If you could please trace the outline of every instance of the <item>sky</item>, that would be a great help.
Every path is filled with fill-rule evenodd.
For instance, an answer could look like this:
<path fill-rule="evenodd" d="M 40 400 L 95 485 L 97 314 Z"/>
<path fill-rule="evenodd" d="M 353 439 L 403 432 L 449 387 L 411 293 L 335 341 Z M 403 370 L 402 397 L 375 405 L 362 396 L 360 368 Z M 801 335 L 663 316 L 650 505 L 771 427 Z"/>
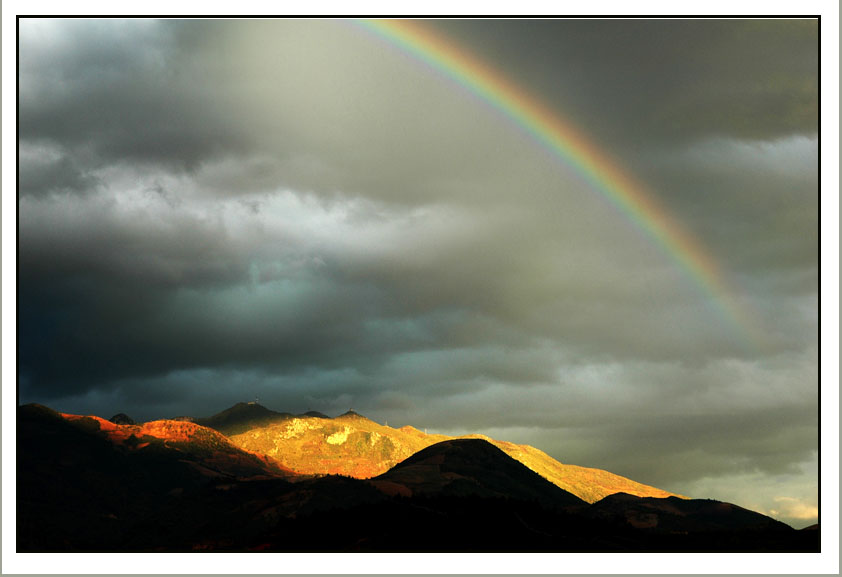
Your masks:
<path fill-rule="evenodd" d="M 404 32 L 395 36 L 359 22 L 330 20 L 23 20 L 19 20 L 18 401 L 107 418 L 122 411 L 139 420 L 215 413 L 237 402 L 255 400 L 276 411 L 342 413 L 350 408 L 378 422 L 448 434 L 478 433 L 538 447 L 562 462 L 600 468 L 683 495 L 729 501 L 801 527 L 817 522 L 818 508 L 819 42 L 816 20 L 460 20 L 416 22 L 413 31 L 437 39 L 425 49 Z M 449 62 L 442 46 L 489 73 Z M 519 97 L 507 100 L 494 89 L 505 84 Z M 623 174 L 620 185 L 604 185 L 608 174 Z M 523 119 L 542 109 L 532 129 Z M 552 130 L 567 126 L 576 139 Z"/>

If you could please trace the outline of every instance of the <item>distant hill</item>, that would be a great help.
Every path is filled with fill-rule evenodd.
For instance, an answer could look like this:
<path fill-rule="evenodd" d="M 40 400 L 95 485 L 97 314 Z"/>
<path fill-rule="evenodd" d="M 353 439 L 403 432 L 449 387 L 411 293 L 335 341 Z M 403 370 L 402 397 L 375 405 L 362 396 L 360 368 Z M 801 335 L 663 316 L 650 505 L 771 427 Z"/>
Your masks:
<path fill-rule="evenodd" d="M 427 434 L 411 426 L 403 426 L 397 429 L 379 424 L 353 411 L 332 419 L 303 416 L 292 417 L 230 436 L 233 443 L 247 450 L 266 455 L 292 470 L 304 474 L 340 474 L 362 479 L 376 477 L 428 446 L 454 438 L 443 435 Z M 484 439 L 560 488 L 588 502 L 595 502 L 613 493 L 620 492 L 649 497 L 681 496 L 661 489 L 645 485 L 606 471 L 561 463 L 534 447 L 496 440 L 480 435 L 470 435 L 461 438 Z"/>
<path fill-rule="evenodd" d="M 123 413 L 118 413 L 110 418 L 109 421 L 116 424 L 121 425 L 135 425 L 136 423 L 132 418 L 127 415 Z"/>
<path fill-rule="evenodd" d="M 251 429 L 264 426 L 291 418 L 292 414 L 276 412 L 254 402 L 240 402 L 227 409 L 209 417 L 199 418 L 194 418 L 193 422 L 218 431 L 227 436 L 235 435 Z"/>
<path fill-rule="evenodd" d="M 330 420 L 330 417 L 318 411 L 310 410 L 302 414 L 294 414 L 286 412 L 278 412 L 267 408 L 255 402 L 239 402 L 231 407 L 209 417 L 178 417 L 172 420 L 187 420 L 218 431 L 227 436 L 236 435 L 257 428 L 283 422 L 293 418 L 316 418 Z M 347 411 L 342 417 L 361 416 L 352 411 Z"/>
<path fill-rule="evenodd" d="M 618 492 L 593 504 L 588 512 L 590 518 L 609 521 L 613 523 L 624 524 L 637 529 L 648 529 L 668 532 L 737 531 L 792 531 L 791 527 L 767 516 L 729 503 L 706 499 L 681 499 L 674 497 L 664 499 L 652 498 L 643 498 Z"/>

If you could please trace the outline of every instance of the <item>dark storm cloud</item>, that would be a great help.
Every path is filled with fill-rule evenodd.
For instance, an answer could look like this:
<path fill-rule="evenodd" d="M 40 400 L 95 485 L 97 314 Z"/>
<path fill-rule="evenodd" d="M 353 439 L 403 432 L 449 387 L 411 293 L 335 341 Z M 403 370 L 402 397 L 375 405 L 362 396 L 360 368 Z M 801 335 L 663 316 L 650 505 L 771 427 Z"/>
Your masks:
<path fill-rule="evenodd" d="M 85 20 L 41 21 L 24 21 L 20 68 L 20 132 L 24 142 L 59 144 L 73 150 L 76 158 L 94 167 L 116 162 L 146 162 L 181 169 L 194 167 L 210 156 L 243 146 L 234 127 L 217 107 L 232 87 L 221 84 L 211 85 L 208 77 L 213 68 L 213 59 L 207 58 L 200 63 L 190 62 L 190 25 L 182 35 L 179 23 L 144 21 Z"/>
<path fill-rule="evenodd" d="M 674 490 L 742 475 L 790 475 L 800 494 L 767 491 L 765 508 L 778 497 L 806 499 L 816 442 L 817 251 L 817 26 L 809 21 L 670 21 L 452 22 L 435 24 L 576 123 L 651 188 L 681 228 L 696 236 L 731 284 L 739 311 L 756 318 L 767 342 L 763 349 L 746 342 L 701 283 L 679 266 L 676 259 L 578 174 L 473 95 L 354 24 L 328 21 L 22 21 L 20 46 L 19 269 L 18 347 L 20 399 L 106 416 L 123 410 L 136 418 L 212 413 L 255 396 L 274 410 L 340 412 L 352 407 L 382 422 L 489 434 L 538 446 L 565 462 L 598 466 Z"/>
<path fill-rule="evenodd" d="M 753 139 L 772 139 L 792 134 L 814 135 L 818 129 L 818 20 L 646 20 L 575 20 L 441 21 L 439 26 L 502 63 L 513 75 L 542 95 L 552 94 L 561 108 L 573 117 L 576 123 L 601 136 L 599 140 L 620 142 L 633 150 L 641 140 L 685 141 L 718 136 Z"/>

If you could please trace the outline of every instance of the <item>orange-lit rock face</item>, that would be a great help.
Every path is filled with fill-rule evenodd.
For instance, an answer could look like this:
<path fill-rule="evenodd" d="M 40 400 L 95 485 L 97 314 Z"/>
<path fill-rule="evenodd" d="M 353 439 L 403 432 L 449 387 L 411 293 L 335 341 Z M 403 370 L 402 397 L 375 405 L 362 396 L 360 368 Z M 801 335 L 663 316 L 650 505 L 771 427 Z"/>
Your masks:
<path fill-rule="evenodd" d="M 71 421 L 89 420 L 98 424 L 100 430 L 108 436 L 114 442 L 123 443 L 132 436 L 139 438 L 144 437 L 151 437 L 171 442 L 189 442 L 199 440 L 214 440 L 224 444 L 229 444 L 228 439 L 219 433 L 191 422 L 181 421 L 162 420 L 148 422 L 141 425 L 119 425 L 96 416 L 85 416 L 62 413 L 63 417 Z"/>
<path fill-rule="evenodd" d="M 200 432 L 206 436 L 218 437 L 221 441 L 226 439 L 222 435 L 191 422 L 179 421 L 160 420 L 146 423 L 140 426 L 140 435 L 146 435 L 162 439 L 179 442 L 189 442 L 198 436 Z"/>
<path fill-rule="evenodd" d="M 185 452 L 185 458 L 189 458 L 190 454 L 194 454 L 193 460 L 202 473 L 213 476 L 243 473 L 250 477 L 258 474 L 290 476 L 294 473 L 276 461 L 261 454 L 256 454 L 233 445 L 229 439 L 217 431 L 186 421 L 162 420 L 149 422 L 139 425 L 119 425 L 99 417 L 75 415 L 62 413 L 63 418 L 87 427 L 97 427 L 99 432 L 112 442 L 133 451 L 142 450 L 152 445 L 168 447 Z"/>

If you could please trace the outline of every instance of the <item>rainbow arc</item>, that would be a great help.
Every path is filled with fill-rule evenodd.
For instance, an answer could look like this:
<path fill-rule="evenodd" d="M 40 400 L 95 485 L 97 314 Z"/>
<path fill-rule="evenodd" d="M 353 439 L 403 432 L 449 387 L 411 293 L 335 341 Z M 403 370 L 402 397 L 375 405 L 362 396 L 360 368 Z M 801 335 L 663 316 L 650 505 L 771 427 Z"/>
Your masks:
<path fill-rule="evenodd" d="M 564 163 L 570 166 L 595 190 L 614 206 L 667 255 L 699 289 L 719 312 L 724 320 L 753 348 L 760 348 L 763 338 L 754 321 L 738 303 L 735 292 L 728 287 L 723 273 L 708 251 L 669 214 L 650 191 L 582 133 L 574 124 L 511 81 L 494 68 L 417 20 L 364 20 L 359 23 L 366 29 L 450 79 L 498 111 Z"/>

